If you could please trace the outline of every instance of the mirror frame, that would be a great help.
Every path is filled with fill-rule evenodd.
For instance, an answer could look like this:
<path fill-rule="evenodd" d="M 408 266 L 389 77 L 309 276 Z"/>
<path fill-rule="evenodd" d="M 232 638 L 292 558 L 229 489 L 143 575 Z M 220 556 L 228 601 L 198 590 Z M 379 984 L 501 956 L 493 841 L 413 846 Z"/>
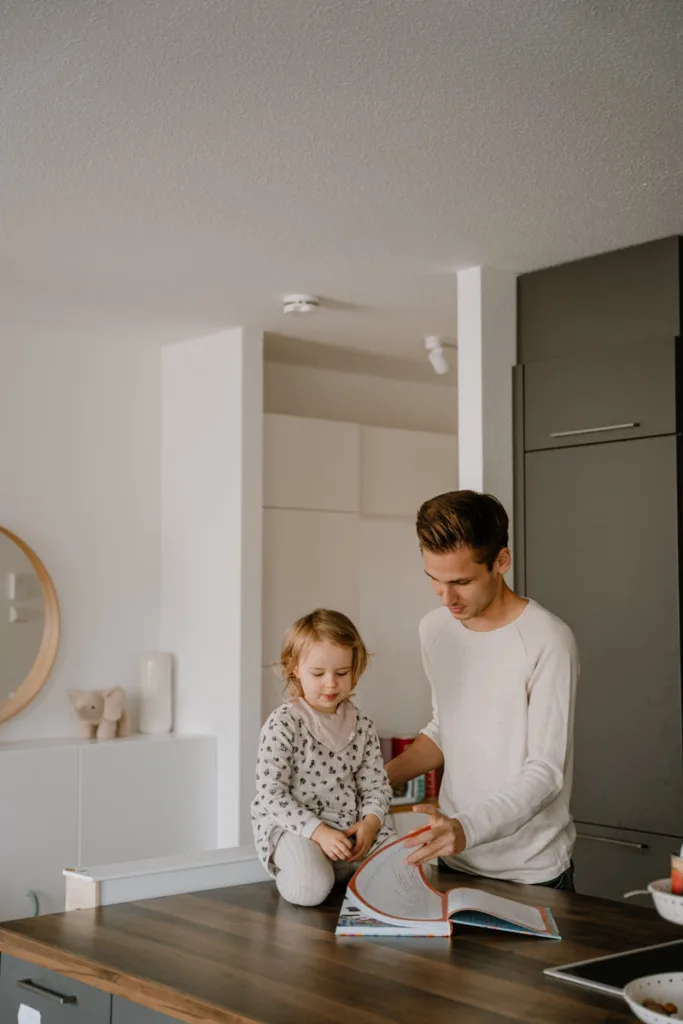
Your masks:
<path fill-rule="evenodd" d="M 56 658 L 60 641 L 60 628 L 61 624 L 59 605 L 55 588 L 50 576 L 45 567 L 32 548 L 19 537 L 7 528 L 0 526 L 0 533 L 8 538 L 19 547 L 28 559 L 40 583 L 44 604 L 44 627 L 40 645 L 36 658 L 27 676 L 15 690 L 12 696 L 0 705 L 0 725 L 22 711 L 35 697 L 48 680 Z"/>

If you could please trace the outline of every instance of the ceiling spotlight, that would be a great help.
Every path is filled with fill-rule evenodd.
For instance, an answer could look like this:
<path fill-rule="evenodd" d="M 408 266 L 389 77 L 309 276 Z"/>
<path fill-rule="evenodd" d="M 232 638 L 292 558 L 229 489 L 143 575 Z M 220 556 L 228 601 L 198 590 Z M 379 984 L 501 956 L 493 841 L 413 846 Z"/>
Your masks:
<path fill-rule="evenodd" d="M 428 357 L 434 371 L 439 375 L 443 375 L 449 372 L 449 365 L 446 356 L 444 352 L 444 348 L 454 348 L 454 345 L 444 341 L 440 336 L 427 336 L 424 342 Z"/>
<path fill-rule="evenodd" d="M 283 311 L 287 314 L 306 314 L 315 312 L 320 307 L 320 301 L 318 297 L 305 294 L 294 294 L 283 297 Z"/>

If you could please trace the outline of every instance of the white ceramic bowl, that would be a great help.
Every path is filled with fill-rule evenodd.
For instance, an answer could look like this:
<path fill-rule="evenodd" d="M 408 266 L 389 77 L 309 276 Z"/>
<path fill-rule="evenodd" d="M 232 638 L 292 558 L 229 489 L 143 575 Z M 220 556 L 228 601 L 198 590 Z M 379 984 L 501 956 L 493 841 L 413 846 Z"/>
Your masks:
<path fill-rule="evenodd" d="M 683 896 L 671 894 L 671 884 L 670 879 L 660 879 L 649 884 L 647 891 L 651 894 L 656 909 L 660 915 L 667 920 L 676 924 L 683 925 Z"/>
<path fill-rule="evenodd" d="M 683 972 L 653 975 L 634 980 L 627 984 L 624 990 L 624 997 L 632 1012 L 645 1024 L 662 1024 L 666 1021 L 683 1021 Z M 644 1007 L 643 1002 L 648 999 L 653 999 L 660 1003 L 672 1003 L 678 1007 L 678 1013 L 670 1016 Z"/>

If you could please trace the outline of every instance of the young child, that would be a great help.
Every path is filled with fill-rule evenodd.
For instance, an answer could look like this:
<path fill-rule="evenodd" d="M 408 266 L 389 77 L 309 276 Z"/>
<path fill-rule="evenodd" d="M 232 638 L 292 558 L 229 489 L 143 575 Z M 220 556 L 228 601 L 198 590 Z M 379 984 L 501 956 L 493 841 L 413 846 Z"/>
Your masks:
<path fill-rule="evenodd" d="M 395 834 L 390 814 L 391 791 L 374 725 L 349 699 L 368 662 L 368 653 L 354 624 L 339 611 L 317 610 L 297 621 L 289 630 L 283 642 L 280 664 L 290 699 L 271 713 L 261 732 L 256 777 L 257 795 L 252 804 L 252 818 L 257 852 L 266 869 L 274 876 L 281 896 L 289 902 L 305 906 L 315 906 L 325 900 L 336 880 L 351 876 L 352 865 Z"/>

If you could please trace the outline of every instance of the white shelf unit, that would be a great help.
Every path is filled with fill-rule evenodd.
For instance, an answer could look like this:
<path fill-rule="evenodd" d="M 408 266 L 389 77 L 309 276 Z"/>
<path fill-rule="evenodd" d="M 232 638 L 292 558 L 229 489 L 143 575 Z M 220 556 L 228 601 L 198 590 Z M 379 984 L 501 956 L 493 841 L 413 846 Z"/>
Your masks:
<path fill-rule="evenodd" d="M 7 781 L 0 794 L 0 921 L 30 916 L 33 904 L 26 894 L 30 889 L 37 895 L 41 914 L 64 911 L 63 869 L 87 864 L 184 854 L 210 849 L 216 845 L 216 740 L 210 736 L 170 735 L 157 737 L 136 736 L 112 741 L 49 740 L 0 744 L 0 776 Z"/>

